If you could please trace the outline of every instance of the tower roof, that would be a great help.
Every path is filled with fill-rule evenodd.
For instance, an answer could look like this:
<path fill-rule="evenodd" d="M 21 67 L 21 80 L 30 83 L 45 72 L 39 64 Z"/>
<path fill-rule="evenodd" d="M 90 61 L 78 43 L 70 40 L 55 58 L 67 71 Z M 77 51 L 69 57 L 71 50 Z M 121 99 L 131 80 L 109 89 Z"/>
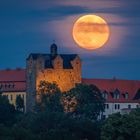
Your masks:
<path fill-rule="evenodd" d="M 56 58 L 51 56 L 53 55 L 49 54 L 45 54 L 35 53 L 31 53 L 27 59 L 27 60 L 31 57 L 34 59 L 32 60 L 37 60 L 41 55 L 45 60 L 45 68 L 53 68 L 53 64 L 52 64 L 54 59 Z M 73 61 L 77 56 L 77 54 L 60 54 L 58 55 L 62 58 L 63 62 L 63 68 L 66 69 L 71 69 L 72 68 L 71 61 Z"/>

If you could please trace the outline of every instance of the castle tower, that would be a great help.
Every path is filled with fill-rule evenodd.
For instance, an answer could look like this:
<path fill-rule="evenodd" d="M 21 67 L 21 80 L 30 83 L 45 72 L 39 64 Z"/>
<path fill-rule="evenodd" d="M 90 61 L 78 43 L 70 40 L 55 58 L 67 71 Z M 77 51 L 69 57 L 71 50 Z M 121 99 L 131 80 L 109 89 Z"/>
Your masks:
<path fill-rule="evenodd" d="M 67 91 L 74 87 L 76 83 L 81 83 L 81 62 L 80 57 L 76 54 L 58 54 L 57 51 L 57 45 L 53 43 L 50 47 L 50 54 L 31 53 L 27 59 L 26 63 L 27 91 L 27 111 L 29 111 L 33 109 L 37 96 L 38 85 L 40 84 L 40 81 L 47 81 L 51 83 L 56 82 L 62 92 Z"/>

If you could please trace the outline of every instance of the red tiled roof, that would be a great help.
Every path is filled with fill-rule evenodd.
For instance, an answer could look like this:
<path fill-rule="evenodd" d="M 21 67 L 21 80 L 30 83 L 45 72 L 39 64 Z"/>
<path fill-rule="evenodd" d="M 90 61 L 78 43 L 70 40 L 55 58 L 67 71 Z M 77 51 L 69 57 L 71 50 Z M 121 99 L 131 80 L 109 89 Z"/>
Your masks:
<path fill-rule="evenodd" d="M 135 96 L 138 90 L 139 88 L 140 90 L 140 81 L 130 80 L 125 80 L 109 79 L 82 79 L 82 83 L 87 84 L 93 84 L 97 86 L 101 91 L 106 91 L 110 94 L 108 94 L 108 98 L 107 101 L 110 102 L 138 102 L 132 99 L 135 97 Z M 120 98 L 118 99 L 113 99 L 110 93 L 116 90 L 117 89 L 119 90 L 121 94 L 120 93 Z M 128 92 L 128 99 L 125 99 L 123 95 L 125 93 Z"/>
<path fill-rule="evenodd" d="M 26 70 L 24 69 L 17 69 L 15 70 L 0 70 L 0 90 L 1 92 L 5 92 L 20 91 L 26 91 Z"/>
<path fill-rule="evenodd" d="M 26 81 L 26 70 L 24 69 L 17 69 L 15 70 L 0 70 L 0 82 L 9 81 Z"/>

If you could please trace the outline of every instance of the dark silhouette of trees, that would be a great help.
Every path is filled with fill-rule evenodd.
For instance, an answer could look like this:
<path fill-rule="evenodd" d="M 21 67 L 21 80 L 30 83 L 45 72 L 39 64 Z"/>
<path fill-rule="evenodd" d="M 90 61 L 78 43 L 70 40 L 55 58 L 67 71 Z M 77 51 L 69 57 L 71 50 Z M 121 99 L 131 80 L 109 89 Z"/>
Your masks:
<path fill-rule="evenodd" d="M 139 140 L 140 138 L 140 109 L 135 109 L 137 110 L 134 110 L 128 114 L 122 115 L 119 113 L 111 115 L 110 117 L 106 119 L 103 126 L 102 127 L 101 139 L 104 140 Z"/>
<path fill-rule="evenodd" d="M 35 108 L 36 111 L 42 111 L 57 112 L 63 112 L 63 107 L 61 103 L 61 96 L 62 94 L 58 86 L 56 86 L 58 85 L 54 83 L 50 83 L 45 81 L 41 81 L 39 87 L 38 86 L 37 96 L 37 100 Z"/>
<path fill-rule="evenodd" d="M 97 119 L 100 114 L 104 109 L 104 101 L 99 90 L 96 86 L 92 85 L 86 85 L 80 84 L 76 85 L 76 87 L 65 93 L 61 93 L 60 89 L 58 87 L 55 83 L 52 84 L 45 81 L 42 81 L 39 86 L 38 91 L 37 97 L 38 101 L 35 107 L 36 108 L 34 112 L 26 113 L 25 114 L 15 110 L 14 106 L 10 104 L 6 96 L 0 95 L 0 140 L 61 140 L 120 140 L 139 140 L 140 134 L 140 109 L 134 110 L 128 114 L 123 115 L 119 114 L 114 114 L 109 117 L 105 121 Z M 18 101 L 18 109 L 21 110 L 23 103 L 19 98 Z"/>
<path fill-rule="evenodd" d="M 16 98 L 16 110 L 21 111 L 25 112 L 24 111 L 24 100 L 23 99 L 19 94 Z"/>
<path fill-rule="evenodd" d="M 101 113 L 102 112 L 104 111 L 104 99 L 103 99 L 100 91 L 97 87 L 93 85 L 77 84 L 75 88 L 71 89 L 70 91 L 65 94 L 64 95 L 64 102 L 65 110 L 68 112 L 72 112 L 77 116 L 92 119 L 97 120 L 97 119 Z"/>
<path fill-rule="evenodd" d="M 7 96 L 4 96 L 0 94 L 0 124 L 2 124 L 7 126 L 11 126 L 15 121 L 15 112 L 16 114 L 15 107 L 14 106 L 10 104 L 8 99 Z"/>

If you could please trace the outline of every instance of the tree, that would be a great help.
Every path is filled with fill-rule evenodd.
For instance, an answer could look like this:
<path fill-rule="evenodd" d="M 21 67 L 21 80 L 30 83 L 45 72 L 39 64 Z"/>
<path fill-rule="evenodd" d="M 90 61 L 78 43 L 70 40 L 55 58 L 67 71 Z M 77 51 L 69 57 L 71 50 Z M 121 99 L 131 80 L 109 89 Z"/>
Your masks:
<path fill-rule="evenodd" d="M 119 113 L 111 115 L 110 117 L 106 119 L 103 126 L 102 125 L 101 139 L 104 140 L 129 140 L 127 139 L 132 140 L 139 140 L 140 136 L 140 109 L 137 109 L 133 111 L 128 114 L 122 115 Z"/>
<path fill-rule="evenodd" d="M 1 95 L 0 93 L 0 124 L 8 125 L 8 126 L 13 124 L 15 121 L 15 114 L 16 112 L 14 106 L 10 104 L 8 99 L 7 96 Z"/>
<path fill-rule="evenodd" d="M 98 99 L 101 96 L 93 95 L 100 93 L 98 89 L 95 88 L 97 87 L 91 87 L 86 85 L 82 85 L 82 84 L 76 86 L 76 88 L 71 90 L 68 92 L 64 94 L 62 94 L 60 90 L 56 84 L 54 83 L 49 83 L 45 81 L 41 81 L 37 92 L 39 96 L 37 104 L 38 110 L 30 113 L 24 114 L 24 116 L 18 124 L 17 123 L 15 128 L 18 128 L 18 133 L 14 132 L 14 138 L 18 139 L 22 139 L 21 137 L 25 132 L 28 137 L 30 136 L 31 139 L 44 140 L 55 140 L 53 139 L 62 140 L 86 140 L 84 139 L 91 140 L 99 140 L 100 136 L 100 124 L 98 121 L 91 119 L 91 116 L 88 116 L 89 110 L 84 109 L 84 113 L 78 112 L 80 107 L 84 107 L 83 103 L 82 102 L 86 104 L 86 106 L 91 105 L 97 101 L 100 105 L 102 102 L 100 101 L 99 103 Z M 64 97 L 70 97 L 65 99 L 67 99 L 69 103 L 68 104 L 70 108 L 74 107 L 74 110 L 70 110 L 73 112 L 68 113 L 63 111 L 62 101 Z M 85 98 L 90 100 L 89 102 L 83 100 L 84 96 L 86 97 Z M 85 96 L 84 92 L 87 94 L 92 94 L 90 95 L 86 95 Z M 77 108 L 78 102 L 79 104 L 78 109 Z M 80 98 L 81 96 L 81 100 L 77 100 Z M 97 111 L 95 110 L 90 110 L 91 111 Z M 95 99 L 92 97 L 96 97 Z M 75 103 L 76 100 L 76 105 Z M 80 118 L 78 117 L 81 116 Z"/>
<path fill-rule="evenodd" d="M 93 85 L 77 84 L 75 88 L 72 89 L 64 95 L 64 102 L 63 102 L 66 107 L 64 108 L 67 108 L 68 112 L 71 112 L 71 110 L 75 113 L 76 116 L 84 117 L 96 120 L 100 114 L 100 113 L 104 111 L 104 99 L 103 99 L 100 91 L 97 87 Z"/>
<path fill-rule="evenodd" d="M 38 87 L 37 96 L 36 110 L 41 111 L 53 111 L 57 112 L 58 111 L 62 111 L 63 113 L 63 107 L 60 100 L 61 100 L 61 92 L 59 88 L 56 83 L 50 83 L 46 81 L 41 81 Z"/>
<path fill-rule="evenodd" d="M 19 94 L 16 99 L 16 109 L 19 111 L 23 111 L 24 113 L 24 100 L 23 99 Z"/>

